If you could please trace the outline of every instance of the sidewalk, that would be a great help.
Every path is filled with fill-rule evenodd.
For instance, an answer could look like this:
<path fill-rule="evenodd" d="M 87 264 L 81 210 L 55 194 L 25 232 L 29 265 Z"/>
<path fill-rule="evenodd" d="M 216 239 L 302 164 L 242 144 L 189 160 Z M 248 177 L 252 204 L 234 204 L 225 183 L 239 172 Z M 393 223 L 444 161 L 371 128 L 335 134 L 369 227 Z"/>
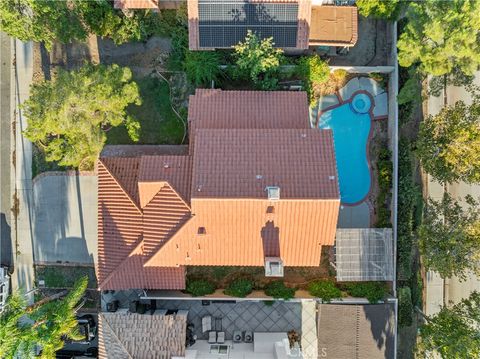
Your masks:
<path fill-rule="evenodd" d="M 18 201 L 18 213 L 16 221 L 16 225 L 12 229 L 12 235 L 17 244 L 16 253 L 14 256 L 14 263 L 15 270 L 12 277 L 12 283 L 13 289 L 21 289 L 27 292 L 31 291 L 34 287 L 33 251 L 32 212 L 32 144 L 22 136 L 22 132 L 26 127 L 26 120 L 22 115 L 19 105 L 27 99 L 29 95 L 29 88 L 32 81 L 33 71 L 33 42 L 26 43 L 16 40 L 14 53 L 16 68 L 14 80 L 15 82 L 15 95 L 12 99 L 13 102 L 12 107 L 16 112 L 15 155 L 16 166 L 15 171 L 15 195 Z M 28 298 L 31 303 L 33 303 L 33 293 L 31 293 Z"/>
<path fill-rule="evenodd" d="M 431 272 L 427 272 L 425 286 L 424 310 L 427 315 L 432 315 L 438 313 L 442 305 L 446 305 L 451 302 L 456 303 L 462 299 L 468 297 L 473 290 L 480 290 L 480 278 L 472 274 L 468 276 L 467 280 L 462 282 L 456 277 L 443 280 L 438 274 Z M 442 199 L 445 189 L 455 198 L 464 198 L 468 193 L 475 198 L 480 197 L 480 184 L 469 185 L 462 182 L 458 183 L 450 184 L 445 188 L 426 174 L 424 184 L 425 184 L 424 193 L 427 196 L 437 200 Z M 467 104 L 471 104 L 471 95 L 462 87 L 457 87 L 449 85 L 446 91 L 446 104 L 452 105 L 461 100 Z M 442 96 L 436 97 L 430 96 L 428 100 L 428 115 L 435 115 L 439 113 L 442 108 L 445 98 Z M 480 71 L 476 74 L 475 84 L 480 86 Z"/>

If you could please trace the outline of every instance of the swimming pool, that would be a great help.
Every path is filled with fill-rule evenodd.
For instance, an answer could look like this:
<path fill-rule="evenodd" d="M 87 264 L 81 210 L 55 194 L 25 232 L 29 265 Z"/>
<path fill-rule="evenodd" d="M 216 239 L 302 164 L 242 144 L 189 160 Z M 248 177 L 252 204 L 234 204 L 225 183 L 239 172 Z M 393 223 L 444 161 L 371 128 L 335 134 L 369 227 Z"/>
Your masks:
<path fill-rule="evenodd" d="M 319 119 L 319 128 L 328 129 L 332 129 L 333 133 L 339 180 L 341 202 L 344 204 L 353 204 L 361 201 L 366 197 L 370 190 L 371 182 L 371 177 L 367 155 L 367 146 L 371 125 L 371 117 L 369 111 L 372 105 L 370 97 L 362 93 L 358 93 L 352 97 L 352 102 L 346 102 L 322 114 Z"/>

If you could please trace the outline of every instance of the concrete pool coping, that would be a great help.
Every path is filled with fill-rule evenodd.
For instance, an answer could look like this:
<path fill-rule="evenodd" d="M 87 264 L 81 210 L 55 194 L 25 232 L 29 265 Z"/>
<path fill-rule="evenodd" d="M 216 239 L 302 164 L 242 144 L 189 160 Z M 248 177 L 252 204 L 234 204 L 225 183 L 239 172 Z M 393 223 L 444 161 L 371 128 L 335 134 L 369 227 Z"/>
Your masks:
<path fill-rule="evenodd" d="M 352 79 L 341 89 L 335 92 L 338 99 L 338 103 L 334 105 L 327 107 L 323 109 L 319 109 L 316 116 L 316 120 L 315 127 L 318 127 L 319 122 L 321 115 L 334 109 L 347 104 L 351 104 L 354 97 L 358 94 L 366 94 L 370 98 L 371 102 L 371 106 L 368 112 L 370 119 L 370 128 L 365 150 L 366 152 L 367 163 L 370 175 L 370 181 L 371 181 L 369 190 L 362 199 L 356 202 L 352 203 L 345 203 L 341 202 L 341 205 L 348 206 L 357 206 L 366 201 L 367 198 L 371 195 L 372 191 L 374 176 L 373 177 L 372 165 L 369 150 L 370 143 L 373 137 L 373 132 L 374 130 L 373 121 L 388 119 L 388 114 L 384 116 L 374 116 L 374 110 L 376 105 L 375 98 L 378 94 L 374 97 L 371 93 L 364 89 L 360 89 L 353 91 L 348 99 L 344 100 L 340 94 L 340 91 L 351 83 Z M 356 77 L 353 79 L 358 79 L 361 77 Z"/>

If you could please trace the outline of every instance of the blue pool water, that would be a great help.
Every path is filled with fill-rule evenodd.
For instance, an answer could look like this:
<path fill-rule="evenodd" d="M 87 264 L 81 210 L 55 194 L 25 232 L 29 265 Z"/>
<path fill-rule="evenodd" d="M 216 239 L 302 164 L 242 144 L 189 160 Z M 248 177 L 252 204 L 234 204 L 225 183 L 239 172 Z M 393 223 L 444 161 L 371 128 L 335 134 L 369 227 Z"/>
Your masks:
<path fill-rule="evenodd" d="M 345 204 L 351 204 L 363 200 L 370 190 L 371 183 L 371 179 L 367 156 L 367 143 L 369 135 L 371 123 L 371 119 L 368 110 L 371 105 L 370 97 L 366 96 L 368 100 L 367 104 L 368 108 L 365 113 L 356 112 L 351 103 L 346 103 L 322 114 L 319 119 L 319 128 L 328 129 L 332 129 L 333 133 L 339 180 L 341 202 Z M 352 102 L 359 100 L 356 95 Z M 361 100 L 365 101 L 365 97 Z"/>

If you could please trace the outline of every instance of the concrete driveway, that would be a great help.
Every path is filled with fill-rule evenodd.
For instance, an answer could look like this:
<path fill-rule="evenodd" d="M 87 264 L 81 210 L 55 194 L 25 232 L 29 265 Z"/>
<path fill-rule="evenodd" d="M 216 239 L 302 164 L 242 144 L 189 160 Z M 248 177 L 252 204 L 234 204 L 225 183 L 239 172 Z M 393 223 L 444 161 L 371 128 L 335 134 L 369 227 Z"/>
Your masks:
<path fill-rule="evenodd" d="M 97 248 L 97 177 L 93 175 L 74 175 L 74 173 L 48 172 L 36 177 L 33 184 L 34 222 L 34 255 L 35 263 L 54 262 L 66 262 L 82 264 L 96 264 Z"/>

